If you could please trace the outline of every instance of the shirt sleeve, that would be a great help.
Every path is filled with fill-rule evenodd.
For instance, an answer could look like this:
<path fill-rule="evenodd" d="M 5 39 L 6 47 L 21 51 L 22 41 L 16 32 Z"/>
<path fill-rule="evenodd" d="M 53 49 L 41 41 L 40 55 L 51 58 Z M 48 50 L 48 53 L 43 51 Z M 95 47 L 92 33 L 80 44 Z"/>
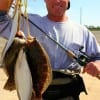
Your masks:
<path fill-rule="evenodd" d="M 7 39 L 9 38 L 11 29 L 11 21 L 10 17 L 6 14 L 4 14 L 0 13 L 0 36 Z"/>
<path fill-rule="evenodd" d="M 88 54 L 92 57 L 92 60 L 100 60 L 100 45 L 97 40 L 95 36 L 94 37 L 94 33 L 93 35 L 89 30 L 88 33 L 88 37 L 86 42 L 86 46 L 87 50 L 86 48 Z"/>

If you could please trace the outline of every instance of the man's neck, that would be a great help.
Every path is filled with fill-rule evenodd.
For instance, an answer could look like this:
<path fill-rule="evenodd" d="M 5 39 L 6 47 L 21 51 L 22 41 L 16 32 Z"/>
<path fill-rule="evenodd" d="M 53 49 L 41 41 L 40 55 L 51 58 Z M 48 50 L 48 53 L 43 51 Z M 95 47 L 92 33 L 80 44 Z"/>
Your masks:
<path fill-rule="evenodd" d="M 53 21 L 58 22 L 62 22 L 67 21 L 68 17 L 66 16 L 53 16 L 47 15 L 48 18 Z"/>

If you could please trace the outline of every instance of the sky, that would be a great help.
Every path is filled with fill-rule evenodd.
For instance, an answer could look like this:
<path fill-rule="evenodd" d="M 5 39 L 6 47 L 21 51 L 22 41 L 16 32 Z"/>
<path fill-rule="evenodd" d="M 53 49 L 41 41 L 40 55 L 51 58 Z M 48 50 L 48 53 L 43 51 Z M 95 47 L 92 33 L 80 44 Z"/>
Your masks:
<path fill-rule="evenodd" d="M 96 26 L 100 26 L 100 10 L 99 12 L 100 8 L 100 0 L 70 0 L 71 4 L 71 6 L 69 10 L 67 11 L 66 12 L 66 13 L 70 18 L 78 23 L 83 24 L 81 25 L 85 25 L 92 26 L 90 25 Z M 47 13 L 44 0 L 28 0 L 28 7 L 27 11 L 30 13 L 33 13 L 41 15 L 41 16 L 45 16 Z"/>

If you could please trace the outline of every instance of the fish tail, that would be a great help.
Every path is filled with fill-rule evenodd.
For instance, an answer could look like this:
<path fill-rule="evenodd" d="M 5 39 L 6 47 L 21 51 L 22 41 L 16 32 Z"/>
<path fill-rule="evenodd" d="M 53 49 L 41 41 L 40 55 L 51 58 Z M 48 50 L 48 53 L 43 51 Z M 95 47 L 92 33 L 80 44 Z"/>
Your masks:
<path fill-rule="evenodd" d="M 12 91 L 16 89 L 15 86 L 15 85 L 14 81 L 9 78 L 8 79 L 5 84 L 4 87 L 5 91 L 6 90 Z"/>

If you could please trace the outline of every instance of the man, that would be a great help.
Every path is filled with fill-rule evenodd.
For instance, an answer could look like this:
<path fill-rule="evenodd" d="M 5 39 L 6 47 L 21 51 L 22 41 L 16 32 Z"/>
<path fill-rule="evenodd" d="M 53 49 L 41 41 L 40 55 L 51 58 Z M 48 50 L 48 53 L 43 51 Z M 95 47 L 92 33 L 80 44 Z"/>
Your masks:
<path fill-rule="evenodd" d="M 67 22 L 69 20 L 65 13 L 66 9 L 68 8 L 68 4 L 69 0 L 54 0 L 56 1 L 52 0 L 45 0 L 48 12 L 48 15 L 47 16 L 49 20 L 56 22 Z M 97 73 L 100 73 L 100 61 L 93 61 L 95 62 L 91 62 L 87 64 L 84 70 L 85 71 L 93 76 L 96 76 Z M 76 32 L 73 33 L 76 34 Z M 62 34 L 61 32 L 60 34 Z M 67 29 L 67 26 L 66 27 Z"/>
<path fill-rule="evenodd" d="M 81 47 L 81 46 L 85 47 L 81 50 L 84 52 L 89 56 L 92 57 L 92 61 L 87 64 L 84 68 L 84 72 L 86 72 L 91 75 L 95 77 L 98 77 L 96 76 L 100 75 L 100 47 L 96 40 L 96 39 L 92 33 L 86 28 L 71 21 L 71 20 L 66 14 L 66 9 L 67 11 L 70 7 L 70 1 L 68 0 L 45 0 L 45 2 L 47 9 L 48 12 L 46 16 L 42 17 L 38 15 L 30 14 L 29 15 L 29 19 L 33 22 L 38 26 L 51 37 L 61 44 L 66 48 L 77 54 L 77 53 Z M 38 29 L 31 24 L 33 23 L 29 23 L 30 27 L 30 31 L 32 35 L 33 36 L 37 37 L 37 38 L 41 43 L 44 47 L 48 54 L 49 55 L 53 71 L 54 70 L 63 69 L 78 70 L 82 67 L 81 66 L 77 66 L 79 65 L 69 57 L 64 50 L 62 50 L 59 46 L 44 35 L 43 32 L 39 31 L 39 29 Z M 4 23 L 0 23 L 0 35 L 4 37 L 9 38 L 11 27 L 11 20 L 7 15 L 3 15 L 3 13 L 3 12 L 8 11 L 9 6 L 7 6 L 11 3 L 5 3 L 3 2 L 6 1 L 7 2 L 7 0 L 2 1 L 0 1 L 1 6 L 0 4 L 1 17 L 0 15 L 1 22 L 6 22 Z M 26 35 L 27 33 L 27 25 L 23 24 L 21 26 L 22 32 L 23 30 Z M 5 8 L 3 9 L 2 10 L 2 5 Z M 22 21 L 23 23 L 23 19 L 24 19 L 23 17 Z M 2 17 L 3 16 L 3 19 Z M 5 27 L 6 26 L 8 27 Z"/>

